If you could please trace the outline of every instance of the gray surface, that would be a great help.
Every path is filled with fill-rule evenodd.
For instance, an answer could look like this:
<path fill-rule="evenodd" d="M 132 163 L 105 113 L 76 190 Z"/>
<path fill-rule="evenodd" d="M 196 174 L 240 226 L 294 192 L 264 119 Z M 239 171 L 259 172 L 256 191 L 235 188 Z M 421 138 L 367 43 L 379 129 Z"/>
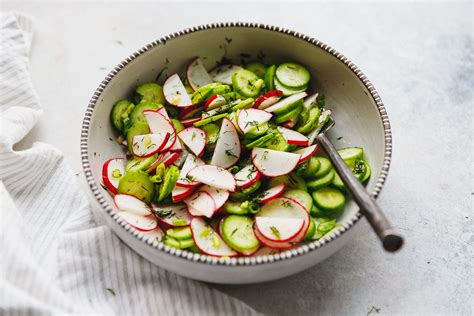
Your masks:
<path fill-rule="evenodd" d="M 70 5 L 6 3 L 2 9 L 14 9 L 28 13 L 36 18 L 37 34 L 33 48 L 32 75 L 45 109 L 45 115 L 37 127 L 18 148 L 23 148 L 38 140 L 49 142 L 61 149 L 74 169 L 80 172 L 79 147 L 79 130 L 83 112 L 90 96 L 106 72 L 132 51 L 146 43 L 168 33 L 193 25 L 219 21 L 239 20 L 254 21 L 284 26 L 307 34 L 326 42 L 342 52 L 360 67 L 376 86 L 385 104 L 393 126 L 394 142 L 393 161 L 389 177 L 379 202 L 395 225 L 406 237 L 406 247 L 396 255 L 385 254 L 365 222 L 362 234 L 334 256 L 304 273 L 275 282 L 245 286 L 217 286 L 222 290 L 240 298 L 260 311 L 271 314 L 377 314 L 412 313 L 473 314 L 472 264 L 473 260 L 472 209 L 473 100 L 472 96 L 474 65 L 473 57 L 472 4 L 314 4 L 282 5 L 272 4 L 248 5 L 189 4 L 74 4 Z"/>

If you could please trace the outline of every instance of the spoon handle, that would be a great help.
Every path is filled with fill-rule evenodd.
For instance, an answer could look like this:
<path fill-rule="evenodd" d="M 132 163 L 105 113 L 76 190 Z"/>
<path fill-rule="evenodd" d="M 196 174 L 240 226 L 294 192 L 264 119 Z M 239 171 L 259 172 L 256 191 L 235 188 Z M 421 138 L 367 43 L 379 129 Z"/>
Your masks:
<path fill-rule="evenodd" d="M 403 238 L 396 232 L 394 230 L 380 208 L 372 197 L 368 193 L 343 160 L 331 142 L 324 133 L 320 133 L 316 139 L 326 152 L 329 158 L 333 164 L 341 179 L 357 204 L 360 208 L 360 210 L 367 219 L 381 241 L 385 250 L 392 252 L 397 251 L 403 244 Z"/>

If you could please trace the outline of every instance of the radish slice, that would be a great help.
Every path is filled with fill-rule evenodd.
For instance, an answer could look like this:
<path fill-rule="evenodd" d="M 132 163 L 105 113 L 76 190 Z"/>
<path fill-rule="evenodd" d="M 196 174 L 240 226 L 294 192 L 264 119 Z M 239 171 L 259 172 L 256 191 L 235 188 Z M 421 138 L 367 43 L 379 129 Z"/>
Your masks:
<path fill-rule="evenodd" d="M 256 256 L 263 256 L 276 254 L 280 252 L 279 250 L 274 249 L 267 247 L 263 247 L 259 249 L 253 254 Z"/>
<path fill-rule="evenodd" d="M 102 172 L 102 176 L 103 182 L 108 189 L 114 194 L 116 194 L 118 189 L 118 185 L 120 180 L 125 173 L 125 166 L 123 158 L 113 158 L 106 161 L 103 165 Z"/>
<path fill-rule="evenodd" d="M 172 191 L 172 198 L 173 202 L 177 203 L 182 201 L 188 197 L 192 194 L 195 188 L 193 187 L 184 187 L 176 185 Z"/>
<path fill-rule="evenodd" d="M 167 152 L 162 159 L 162 161 L 165 165 L 166 167 L 174 163 L 180 156 L 178 153 L 171 152 Z"/>
<path fill-rule="evenodd" d="M 276 103 L 280 100 L 283 94 L 283 91 L 279 90 L 272 90 L 259 97 L 255 102 L 254 107 L 263 110 Z"/>
<path fill-rule="evenodd" d="M 162 107 L 159 109 L 155 111 L 157 112 L 167 119 L 169 122 L 170 120 L 170 119 L 165 107 Z M 146 109 L 145 111 L 147 111 Z"/>
<path fill-rule="evenodd" d="M 191 228 L 195 245 L 204 253 L 211 256 L 221 257 L 225 256 L 228 257 L 232 257 L 237 255 L 237 253 L 225 243 L 223 239 L 203 220 L 199 218 L 194 218 L 191 222 Z"/>
<path fill-rule="evenodd" d="M 168 133 L 161 133 L 157 134 L 135 135 L 133 138 L 132 151 L 135 156 L 140 157 L 148 157 L 153 155 L 163 149 L 168 141 L 170 134 Z"/>
<path fill-rule="evenodd" d="M 143 111 L 143 112 L 149 126 L 151 132 L 155 134 L 162 133 L 169 133 L 169 137 L 167 142 L 161 150 L 165 151 L 169 149 L 173 146 L 176 141 L 176 131 L 173 125 L 169 119 L 168 119 L 158 111 L 148 110 Z"/>
<path fill-rule="evenodd" d="M 187 67 L 186 73 L 188 82 L 193 90 L 196 90 L 201 87 L 208 84 L 213 82 L 211 77 L 203 65 L 201 59 L 198 57 L 191 61 Z"/>
<path fill-rule="evenodd" d="M 174 74 L 166 79 L 163 86 L 163 91 L 166 101 L 172 105 L 179 107 L 186 107 L 192 105 L 192 102 L 183 84 L 178 75 L 179 74 Z"/>
<path fill-rule="evenodd" d="M 183 149 L 180 153 L 180 156 L 173 164 L 179 168 L 181 168 L 186 160 L 188 155 L 189 155 L 189 152 Z M 178 139 L 177 142 L 180 142 Z"/>
<path fill-rule="evenodd" d="M 142 234 L 148 239 L 154 241 L 161 241 L 161 238 L 165 236 L 165 233 L 160 229 L 162 228 L 157 227 L 156 229 L 149 231 L 143 231 Z"/>
<path fill-rule="evenodd" d="M 124 220 L 131 226 L 138 230 L 148 232 L 146 231 L 151 231 L 156 229 L 157 227 L 157 221 L 155 217 L 153 216 L 145 216 L 139 215 L 132 213 L 127 212 L 123 211 L 125 212 L 118 212 L 116 215 L 120 217 Z"/>
<path fill-rule="evenodd" d="M 300 158 L 299 154 L 290 153 L 262 148 L 253 148 L 251 155 L 252 162 L 261 173 L 266 176 L 274 177 L 282 175 L 287 174 L 293 170 L 297 165 Z"/>
<path fill-rule="evenodd" d="M 228 199 L 230 195 L 228 191 L 222 190 L 208 185 L 204 185 L 199 188 L 200 193 L 201 192 L 206 192 L 210 195 L 211 195 L 214 200 L 216 210 L 220 209 L 225 203 Z"/>
<path fill-rule="evenodd" d="M 246 256 L 247 257 L 252 256 L 260 249 L 260 245 L 258 246 L 253 249 L 248 250 L 244 251 L 239 251 L 239 252 L 242 256 Z"/>
<path fill-rule="evenodd" d="M 247 165 L 235 174 L 234 177 L 236 181 L 236 185 L 241 188 L 245 188 L 249 187 L 259 180 L 261 176 L 261 174 L 256 168 L 254 165 Z"/>
<path fill-rule="evenodd" d="M 310 158 L 314 155 L 318 148 L 318 145 L 316 144 L 311 146 L 303 148 L 293 151 L 293 153 L 302 155 L 301 156 L 299 162 L 300 163 L 305 161 Z"/>
<path fill-rule="evenodd" d="M 162 206 L 152 205 L 153 211 L 157 214 L 158 220 L 163 222 L 171 226 L 179 227 L 180 226 L 188 226 L 192 220 L 192 216 L 187 212 L 187 206 L 180 204 L 182 205 L 170 205 Z M 168 214 L 166 215 L 160 216 L 160 214 Z"/>
<path fill-rule="evenodd" d="M 230 85 L 232 84 L 232 77 L 234 73 L 244 68 L 240 67 L 242 66 L 234 65 L 223 65 L 217 67 L 212 70 L 209 74 L 213 80 L 213 81 L 218 82 L 219 82 Z"/>
<path fill-rule="evenodd" d="M 263 110 L 256 109 L 250 108 L 252 109 L 244 109 L 239 111 L 238 117 L 237 121 L 240 129 L 244 134 L 248 132 L 252 129 L 258 127 L 258 125 L 262 124 L 269 121 L 273 115 Z"/>
<path fill-rule="evenodd" d="M 222 122 L 220 132 L 219 130 L 219 135 L 211 161 L 212 165 L 224 168 L 228 168 L 237 162 L 240 157 L 241 153 L 240 141 L 239 138 L 238 133 L 233 123 L 228 119 L 224 118 Z"/>
<path fill-rule="evenodd" d="M 296 117 L 294 118 L 289 120 L 283 123 L 282 126 L 288 128 L 293 128 L 296 124 L 298 120 L 298 117 Z"/>
<path fill-rule="evenodd" d="M 180 140 L 177 137 L 174 143 L 169 149 L 171 151 L 175 152 L 179 152 L 183 150 Z"/>
<path fill-rule="evenodd" d="M 294 244 L 293 244 L 289 242 L 278 242 L 270 240 L 264 237 L 256 227 L 254 227 L 254 232 L 257 239 L 258 239 L 261 244 L 271 249 L 276 249 L 280 250 L 289 249 L 294 247 Z"/>
<path fill-rule="evenodd" d="M 273 112 L 274 111 L 282 108 L 307 96 L 307 93 L 305 92 L 299 92 L 301 93 L 294 94 L 281 100 L 275 104 L 265 109 L 265 111 L 269 112 Z"/>
<path fill-rule="evenodd" d="M 215 109 L 224 105 L 228 102 L 226 100 L 223 96 L 219 95 L 214 95 L 205 102 L 204 107 L 207 110 Z"/>
<path fill-rule="evenodd" d="M 194 187 L 200 183 L 197 181 L 193 181 L 188 178 L 188 175 L 189 171 L 198 166 L 206 164 L 201 160 L 190 153 L 187 157 L 180 172 L 179 178 L 178 179 L 176 185 L 182 187 Z"/>
<path fill-rule="evenodd" d="M 146 216 L 151 214 L 151 209 L 146 203 L 139 199 L 134 196 L 126 194 L 117 194 L 114 198 L 114 202 L 116 206 L 119 210 L 128 212 L 133 213 L 137 215 Z"/>
<path fill-rule="evenodd" d="M 185 127 L 189 127 L 193 125 L 196 122 L 200 121 L 202 118 L 200 117 L 196 117 L 198 118 L 193 118 L 185 120 L 182 120 L 181 122 Z"/>
<path fill-rule="evenodd" d="M 234 177 L 230 172 L 223 168 L 212 165 L 202 165 L 194 168 L 188 172 L 188 177 L 190 177 L 194 180 L 214 187 L 220 189 L 229 191 L 234 192 L 236 187 L 236 183 Z"/>
<path fill-rule="evenodd" d="M 294 130 L 278 126 L 280 127 L 277 127 L 278 130 L 289 144 L 292 144 L 300 146 L 308 146 L 308 138 L 304 135 Z"/>
<path fill-rule="evenodd" d="M 303 228 L 305 220 L 301 218 L 285 218 L 265 217 L 259 216 L 255 218 L 255 225 L 258 231 L 261 233 L 263 237 L 272 241 L 288 241 L 295 237 Z"/>
<path fill-rule="evenodd" d="M 260 211 L 256 217 L 280 218 L 289 219 L 289 218 L 296 219 L 300 219 L 304 221 L 303 232 L 304 233 L 298 232 L 296 236 L 288 241 L 293 242 L 299 242 L 305 237 L 306 231 L 309 227 L 310 219 L 309 214 L 306 210 L 301 204 L 294 200 L 289 198 L 284 197 L 280 197 L 272 200 L 266 203 L 262 206 Z M 267 239 L 267 237 L 263 236 Z"/>
<path fill-rule="evenodd" d="M 257 202 L 264 203 L 274 199 L 281 195 L 284 192 L 285 188 L 285 184 L 279 184 L 274 186 L 259 194 L 256 198 Z"/>
<path fill-rule="evenodd" d="M 205 216 L 211 218 L 216 210 L 217 210 L 215 200 L 208 192 L 198 191 L 183 201 L 188 206 L 188 210 L 192 216 Z"/>
<path fill-rule="evenodd" d="M 204 151 L 206 143 L 206 133 L 202 129 L 195 127 L 188 127 L 178 133 L 178 136 L 187 148 L 198 157 L 201 156 Z"/>

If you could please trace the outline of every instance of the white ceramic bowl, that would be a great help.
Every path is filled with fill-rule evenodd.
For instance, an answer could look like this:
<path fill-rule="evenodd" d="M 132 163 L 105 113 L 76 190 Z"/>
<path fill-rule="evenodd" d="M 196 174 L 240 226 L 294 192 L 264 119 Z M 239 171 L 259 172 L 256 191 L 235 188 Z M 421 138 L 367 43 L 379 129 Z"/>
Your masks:
<path fill-rule="evenodd" d="M 105 219 L 116 234 L 135 251 L 158 266 L 190 278 L 211 282 L 241 284 L 268 281 L 284 277 L 301 271 L 327 258 L 343 246 L 354 234 L 361 215 L 356 205 L 351 201 L 346 205 L 344 213 L 338 221 L 343 227 L 321 239 L 278 254 L 256 257 L 234 258 L 227 260 L 175 249 L 158 242 L 145 239 L 143 235 L 115 216 L 116 211 L 111 197 L 101 186 L 101 168 L 104 161 L 112 157 L 123 156 L 123 151 L 115 141 L 116 135 L 109 121 L 109 115 L 114 102 L 130 95 L 139 84 L 154 81 L 158 73 L 165 71 L 159 81 L 172 73 L 181 71 L 193 56 L 201 56 L 205 65 L 210 69 L 223 57 L 237 62 L 261 59 L 266 63 L 276 63 L 289 60 L 298 62 L 308 67 L 312 74 L 310 92 L 324 92 L 328 107 L 333 109 L 336 125 L 329 134 L 336 146 L 358 145 L 364 148 L 373 172 L 367 187 L 375 197 L 380 192 L 388 172 L 392 147 L 389 121 L 381 100 L 371 83 L 359 69 L 343 55 L 327 45 L 305 35 L 278 27 L 249 23 L 223 23 L 200 26 L 175 33 L 153 42 L 133 53 L 111 71 L 96 90 L 87 109 L 83 123 L 81 137 L 81 154 L 84 171 L 93 195 L 102 208 Z M 342 136 L 343 142 L 335 140 Z"/>

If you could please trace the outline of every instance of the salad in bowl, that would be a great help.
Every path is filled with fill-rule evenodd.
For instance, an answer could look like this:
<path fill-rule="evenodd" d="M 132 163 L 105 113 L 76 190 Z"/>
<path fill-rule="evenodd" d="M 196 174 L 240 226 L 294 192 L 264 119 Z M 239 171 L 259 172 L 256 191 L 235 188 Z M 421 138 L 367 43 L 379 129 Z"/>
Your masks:
<path fill-rule="evenodd" d="M 305 66 L 297 62 L 266 65 L 257 61 L 241 65 L 222 64 L 212 69 L 205 69 L 201 57 L 191 59 L 184 73 L 176 73 L 153 82 L 140 85 L 129 99 L 117 100 L 110 114 L 111 122 L 117 134 L 117 140 L 123 147 L 123 157 L 109 157 L 102 167 L 103 186 L 113 195 L 119 217 L 149 238 L 181 250 L 217 257 L 255 256 L 271 254 L 319 239 L 338 227 L 337 219 L 344 210 L 347 198 L 345 187 L 332 165 L 315 143 L 316 136 L 331 120 L 331 110 L 327 108 L 324 96 L 316 91 L 308 91 L 311 74 Z M 364 150 L 358 146 L 339 149 L 340 155 L 362 183 L 367 183 L 372 170 L 364 157 Z"/>

